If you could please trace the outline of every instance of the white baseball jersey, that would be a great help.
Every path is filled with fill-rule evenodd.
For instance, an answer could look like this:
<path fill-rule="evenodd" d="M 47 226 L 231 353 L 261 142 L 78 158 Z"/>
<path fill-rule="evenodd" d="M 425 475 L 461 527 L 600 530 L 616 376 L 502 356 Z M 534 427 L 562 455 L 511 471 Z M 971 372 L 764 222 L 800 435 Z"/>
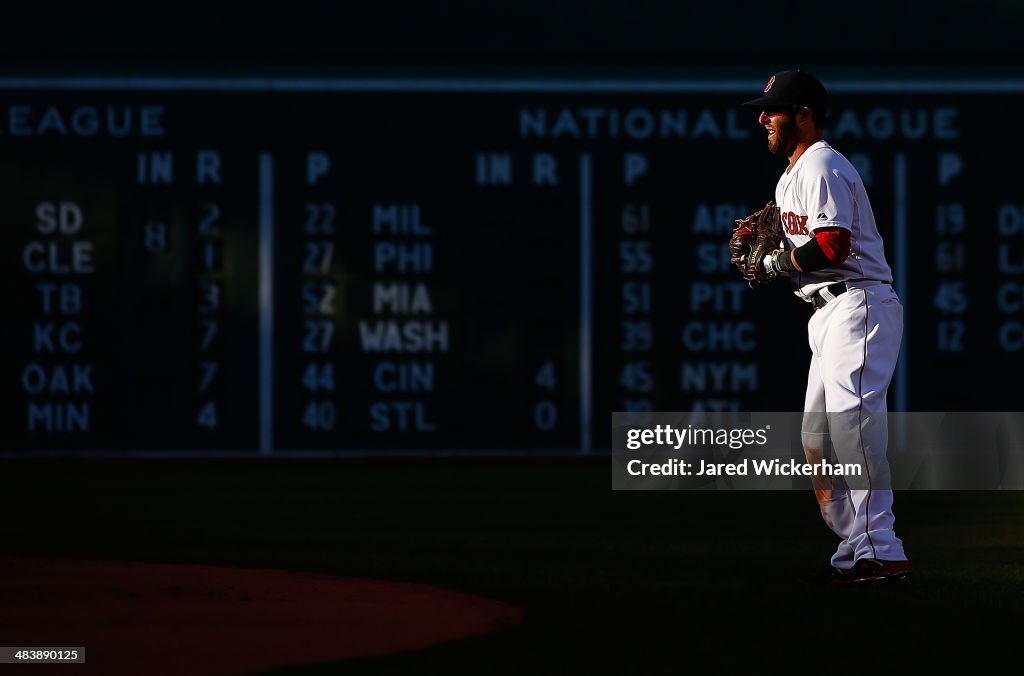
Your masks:
<path fill-rule="evenodd" d="M 878 232 L 869 200 L 861 178 L 850 162 L 825 141 L 819 141 L 808 148 L 788 171 L 783 173 L 777 185 L 775 201 L 780 210 L 786 249 L 796 248 L 808 242 L 819 227 L 839 227 L 851 232 L 851 253 L 841 265 L 810 273 L 792 272 L 791 279 L 795 286 L 797 295 L 807 300 L 819 289 L 839 281 L 869 280 L 892 283 L 892 273 L 885 259 L 882 239 Z"/>

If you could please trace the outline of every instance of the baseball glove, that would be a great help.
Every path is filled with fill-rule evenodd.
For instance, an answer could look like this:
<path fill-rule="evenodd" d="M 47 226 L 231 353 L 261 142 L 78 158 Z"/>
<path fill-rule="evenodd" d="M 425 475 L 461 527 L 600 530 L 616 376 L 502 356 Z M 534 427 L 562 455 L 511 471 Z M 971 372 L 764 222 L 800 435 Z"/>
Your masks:
<path fill-rule="evenodd" d="M 737 266 L 742 276 L 751 288 L 765 284 L 771 280 L 760 264 L 764 257 L 780 246 L 782 235 L 780 211 L 773 201 L 769 201 L 764 208 L 736 221 L 736 225 L 729 241 L 730 262 Z"/>

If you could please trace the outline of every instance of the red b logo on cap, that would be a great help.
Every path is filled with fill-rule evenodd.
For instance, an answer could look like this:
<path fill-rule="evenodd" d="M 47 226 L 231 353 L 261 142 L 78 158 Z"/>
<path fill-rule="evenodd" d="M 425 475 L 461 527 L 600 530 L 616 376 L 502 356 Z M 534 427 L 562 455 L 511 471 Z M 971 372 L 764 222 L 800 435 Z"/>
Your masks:
<path fill-rule="evenodd" d="M 775 81 L 775 75 L 772 75 L 768 81 L 764 89 L 764 93 L 766 93 L 770 90 L 773 85 Z"/>

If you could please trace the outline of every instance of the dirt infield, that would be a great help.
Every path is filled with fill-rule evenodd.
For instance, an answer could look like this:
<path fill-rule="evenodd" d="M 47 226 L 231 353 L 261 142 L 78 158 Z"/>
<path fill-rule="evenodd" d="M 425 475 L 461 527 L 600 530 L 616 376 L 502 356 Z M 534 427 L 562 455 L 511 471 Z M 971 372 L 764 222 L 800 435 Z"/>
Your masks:
<path fill-rule="evenodd" d="M 39 558 L 0 557 L 0 646 L 85 646 L 88 668 L 71 668 L 74 673 L 137 674 L 235 674 L 412 650 L 447 641 L 486 633 L 521 622 L 521 609 L 478 596 L 435 588 L 386 581 L 258 569 Z M 32 673 L 48 672 L 67 667 L 36 668 Z"/>

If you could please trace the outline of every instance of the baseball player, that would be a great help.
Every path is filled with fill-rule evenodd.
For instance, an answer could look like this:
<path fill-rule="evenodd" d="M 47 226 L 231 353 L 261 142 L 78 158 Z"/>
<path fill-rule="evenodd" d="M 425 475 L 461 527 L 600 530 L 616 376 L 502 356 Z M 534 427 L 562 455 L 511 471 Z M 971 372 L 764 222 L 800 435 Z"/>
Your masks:
<path fill-rule="evenodd" d="M 817 477 L 813 485 L 825 523 L 842 538 L 825 575 L 831 584 L 842 585 L 907 578 L 911 568 L 900 539 L 894 534 L 893 500 L 887 459 L 886 394 L 895 368 L 903 330 L 902 306 L 891 285 L 892 276 L 862 179 L 848 160 L 823 140 L 822 131 L 829 100 L 824 86 L 808 72 L 796 70 L 776 73 L 768 81 L 761 96 L 741 105 L 759 112 L 758 122 L 766 132 L 769 152 L 789 161 L 775 188 L 775 202 L 754 216 L 761 229 L 744 242 L 730 241 L 730 249 L 752 287 L 782 277 L 789 277 L 798 296 L 814 308 L 807 326 L 811 355 L 801 436 L 808 462 L 819 463 L 830 445 L 837 461 L 860 463 L 866 476 L 843 485 L 841 478 Z"/>

